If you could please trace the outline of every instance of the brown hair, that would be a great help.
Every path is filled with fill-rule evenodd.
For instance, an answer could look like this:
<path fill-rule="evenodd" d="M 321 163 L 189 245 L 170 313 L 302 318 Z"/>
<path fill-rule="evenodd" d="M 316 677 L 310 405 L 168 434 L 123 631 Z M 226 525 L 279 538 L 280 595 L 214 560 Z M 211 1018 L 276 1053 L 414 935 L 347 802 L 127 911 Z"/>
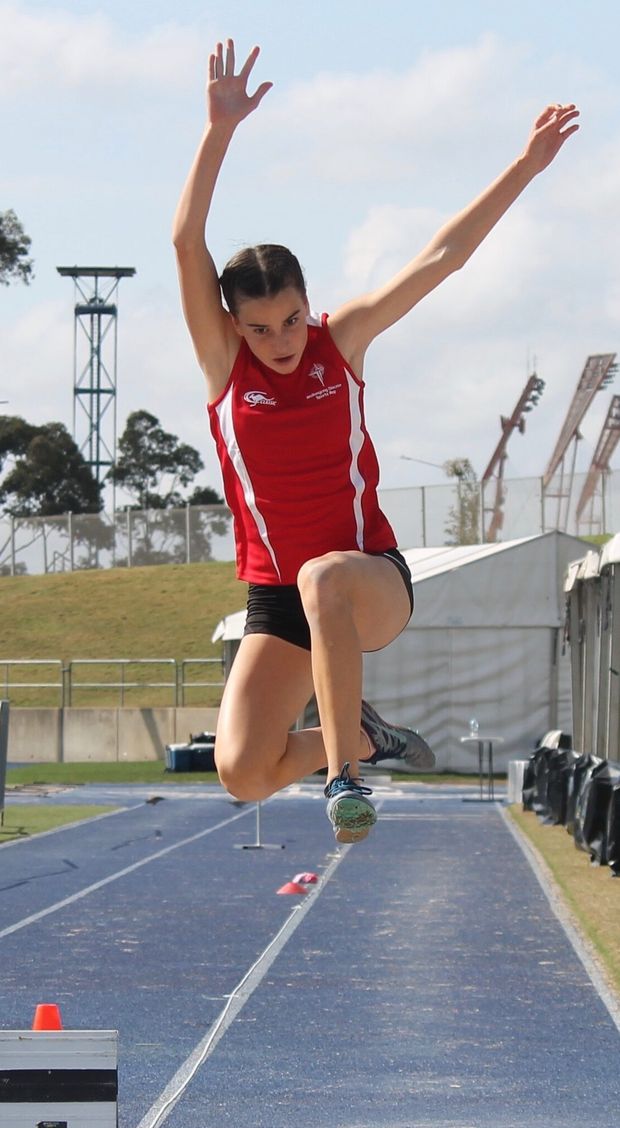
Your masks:
<path fill-rule="evenodd" d="M 302 268 L 296 256 L 284 246 L 271 244 L 263 244 L 243 249 L 233 256 L 226 265 L 219 280 L 225 302 L 232 315 L 236 316 L 240 300 L 274 296 L 289 286 L 296 288 L 305 299 L 306 286 Z"/>

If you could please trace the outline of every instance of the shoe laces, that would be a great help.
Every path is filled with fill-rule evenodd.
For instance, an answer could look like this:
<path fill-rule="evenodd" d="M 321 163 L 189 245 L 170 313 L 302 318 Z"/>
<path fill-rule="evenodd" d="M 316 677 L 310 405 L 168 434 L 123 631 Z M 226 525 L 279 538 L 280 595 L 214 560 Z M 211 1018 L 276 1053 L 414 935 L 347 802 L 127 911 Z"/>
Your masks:
<path fill-rule="evenodd" d="M 347 790 L 348 791 L 354 790 L 360 794 L 367 795 L 372 794 L 372 788 L 363 786 L 363 777 L 351 777 L 349 771 L 350 763 L 346 761 L 338 777 L 334 779 L 326 786 L 325 791 L 326 797 L 332 798 L 341 791 Z"/>

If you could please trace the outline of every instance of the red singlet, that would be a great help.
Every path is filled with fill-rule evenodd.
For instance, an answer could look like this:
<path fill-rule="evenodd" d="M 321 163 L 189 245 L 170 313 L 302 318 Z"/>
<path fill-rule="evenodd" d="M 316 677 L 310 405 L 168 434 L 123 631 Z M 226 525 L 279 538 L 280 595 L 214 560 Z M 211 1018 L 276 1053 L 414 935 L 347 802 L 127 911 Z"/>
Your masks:
<path fill-rule="evenodd" d="M 379 553 L 397 545 L 395 535 L 378 504 L 376 491 L 379 477 L 378 460 L 364 421 L 363 384 L 350 369 L 330 336 L 325 313 L 320 324 L 309 323 L 307 345 L 298 368 L 291 374 L 276 373 L 257 359 L 243 340 L 224 393 L 207 407 L 222 469 L 225 494 L 234 519 L 238 578 L 258 584 L 295 584 L 302 563 L 333 550 L 356 550 Z"/>

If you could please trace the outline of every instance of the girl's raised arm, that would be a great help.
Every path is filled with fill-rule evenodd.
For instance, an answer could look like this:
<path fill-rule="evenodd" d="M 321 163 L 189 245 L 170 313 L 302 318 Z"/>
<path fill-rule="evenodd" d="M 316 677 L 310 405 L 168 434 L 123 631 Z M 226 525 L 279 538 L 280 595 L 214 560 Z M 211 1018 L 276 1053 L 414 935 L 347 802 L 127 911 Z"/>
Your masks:
<path fill-rule="evenodd" d="M 360 373 L 366 348 L 374 338 L 402 317 L 451 273 L 461 268 L 533 178 L 551 163 L 569 136 L 579 128 L 574 121 L 580 111 L 572 104 L 548 106 L 536 121 L 522 155 L 475 200 L 440 229 L 426 247 L 399 273 L 384 286 L 341 307 L 330 319 L 331 332 L 340 350 L 356 371 Z"/>
<path fill-rule="evenodd" d="M 264 82 L 251 97 L 246 91 L 249 77 L 259 53 L 258 46 L 252 50 L 239 73 L 235 74 L 234 43 L 229 39 L 225 49 L 219 43 L 209 60 L 209 76 L 207 88 L 208 121 L 178 204 L 173 225 L 173 240 L 176 253 L 183 309 L 198 360 L 206 376 L 211 397 L 217 396 L 227 381 L 239 343 L 230 318 L 222 303 L 217 270 L 206 243 L 205 228 L 217 179 L 230 142 L 237 125 L 256 108 L 272 84 Z"/>

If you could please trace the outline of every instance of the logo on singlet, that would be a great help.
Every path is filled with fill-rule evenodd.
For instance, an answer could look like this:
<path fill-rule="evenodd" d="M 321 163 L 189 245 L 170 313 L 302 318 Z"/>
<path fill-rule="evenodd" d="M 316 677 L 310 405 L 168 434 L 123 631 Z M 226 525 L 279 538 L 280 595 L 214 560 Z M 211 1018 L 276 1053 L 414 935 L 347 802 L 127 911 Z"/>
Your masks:
<path fill-rule="evenodd" d="M 252 406 L 265 405 L 276 405 L 277 403 L 276 399 L 268 397 L 266 394 L 260 391 L 249 391 L 244 394 L 244 400 Z"/>
<path fill-rule="evenodd" d="M 325 370 L 323 365 L 315 363 L 310 370 L 309 375 L 312 378 L 319 379 L 321 386 L 324 386 L 324 372 Z"/>
<path fill-rule="evenodd" d="M 309 376 L 317 380 L 320 384 L 320 388 L 306 395 L 306 400 L 318 401 L 335 395 L 338 390 L 342 387 L 342 383 L 326 386 L 324 378 L 325 368 L 322 364 L 314 363 L 309 372 Z"/>

